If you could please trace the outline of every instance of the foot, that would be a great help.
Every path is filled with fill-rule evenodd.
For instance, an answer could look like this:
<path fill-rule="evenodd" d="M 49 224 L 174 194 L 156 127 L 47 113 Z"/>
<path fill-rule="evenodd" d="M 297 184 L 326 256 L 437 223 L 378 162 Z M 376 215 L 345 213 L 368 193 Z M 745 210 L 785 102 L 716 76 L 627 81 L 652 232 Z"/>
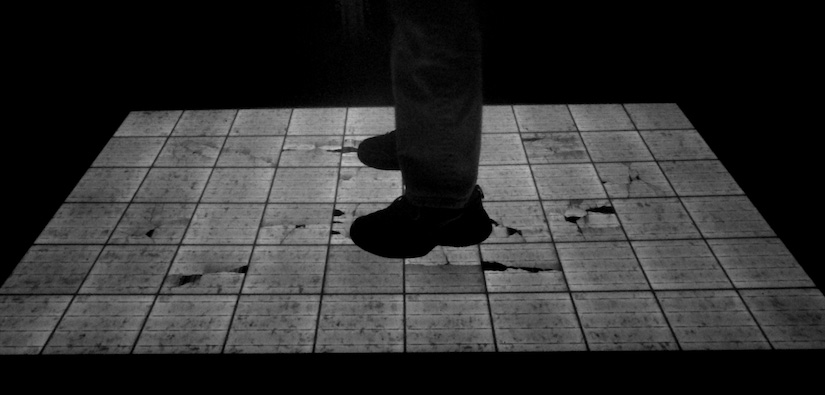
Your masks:
<path fill-rule="evenodd" d="M 492 232 L 491 220 L 482 206 L 483 193 L 477 185 L 470 200 L 463 209 L 439 209 L 414 206 L 403 196 L 399 197 L 387 208 L 356 219 L 350 227 L 350 237 L 356 245 L 368 252 L 387 258 L 412 258 L 427 255 L 436 245 L 462 247 L 482 243 Z"/>
<path fill-rule="evenodd" d="M 397 158 L 395 130 L 385 134 L 371 137 L 362 141 L 358 148 L 357 154 L 360 161 L 370 167 L 383 170 L 400 170 L 400 166 Z"/>

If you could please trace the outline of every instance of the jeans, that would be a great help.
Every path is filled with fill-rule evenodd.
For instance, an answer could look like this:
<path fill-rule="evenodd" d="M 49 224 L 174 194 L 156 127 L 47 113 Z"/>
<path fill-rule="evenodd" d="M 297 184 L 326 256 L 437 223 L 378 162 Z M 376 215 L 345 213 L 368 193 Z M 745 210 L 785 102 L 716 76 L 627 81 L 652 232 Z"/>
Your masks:
<path fill-rule="evenodd" d="M 414 205 L 437 208 L 461 208 L 468 202 L 476 184 L 481 146 L 482 98 L 481 35 L 476 2 L 469 0 L 391 0 L 390 8 L 395 25 L 391 55 L 392 79 L 395 104 L 396 140 L 398 157 L 405 189 L 405 197 Z"/>

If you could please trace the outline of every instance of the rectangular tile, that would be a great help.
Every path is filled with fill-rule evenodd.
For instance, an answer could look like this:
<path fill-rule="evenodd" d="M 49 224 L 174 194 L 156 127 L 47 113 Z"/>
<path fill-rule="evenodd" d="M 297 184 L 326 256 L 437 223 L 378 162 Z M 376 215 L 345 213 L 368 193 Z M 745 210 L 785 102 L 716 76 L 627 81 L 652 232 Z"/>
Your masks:
<path fill-rule="evenodd" d="M 181 117 L 178 123 L 172 133 L 172 136 L 226 136 L 229 132 L 231 126 L 237 114 L 237 110 L 231 109 L 223 109 L 219 110 L 186 110 Z"/>
<path fill-rule="evenodd" d="M 323 297 L 321 308 L 315 352 L 325 353 L 334 352 L 355 352 L 360 353 L 385 352 L 402 352 L 404 347 L 404 303 L 402 295 L 332 295 Z"/>
<path fill-rule="evenodd" d="M 659 164 L 678 195 L 683 196 L 712 195 L 740 195 L 745 194 L 719 160 L 710 160 L 708 161 L 660 161 Z"/>
<path fill-rule="evenodd" d="M 553 239 L 555 242 L 628 240 L 622 228 L 611 202 L 607 200 L 563 200 L 561 201 L 546 201 L 542 202 L 550 228 Z"/>
<path fill-rule="evenodd" d="M 634 126 L 621 104 L 580 104 L 568 106 L 577 126 L 580 131 L 602 131 L 607 130 L 611 131 L 628 130 L 635 130 Z"/>
<path fill-rule="evenodd" d="M 275 169 L 265 168 L 245 168 L 241 169 L 223 168 L 215 168 L 212 173 L 201 198 L 201 202 L 208 203 L 266 203 L 271 185 L 275 174 Z"/>
<path fill-rule="evenodd" d="M 331 202 L 327 204 L 267 204 L 256 243 L 261 244 L 327 244 L 330 237 L 330 229 L 332 218 L 335 213 Z"/>
<path fill-rule="evenodd" d="M 249 261 L 253 246 L 181 246 L 164 281 L 160 292 L 168 294 L 236 294 L 240 293 L 242 283 L 249 267 Z"/>
<path fill-rule="evenodd" d="M 482 111 L 482 134 L 493 133 L 517 133 L 518 129 L 512 107 L 508 105 L 484 105 Z"/>
<path fill-rule="evenodd" d="M 334 168 L 279 168 L 276 173 L 269 199 L 269 203 L 313 203 L 334 202 L 338 175 L 338 169 Z"/>
<path fill-rule="evenodd" d="M 320 303 L 320 295 L 241 295 L 226 343 L 224 353 L 312 353 Z"/>
<path fill-rule="evenodd" d="M 578 132 L 560 132 L 556 133 L 521 133 L 521 139 L 528 158 L 531 164 L 578 163 L 590 163 L 590 158 L 585 146 Z"/>
<path fill-rule="evenodd" d="M 395 111 L 394 107 L 350 107 L 347 112 L 346 131 L 346 136 L 359 135 L 377 135 L 387 133 L 395 129 Z"/>
<path fill-rule="evenodd" d="M 485 287 L 478 248 L 477 246 L 463 247 L 451 247 L 437 246 L 428 254 L 420 258 L 406 259 L 404 269 L 405 293 L 485 293 Z"/>
<path fill-rule="evenodd" d="M 292 109 L 239 109 L 229 134 L 231 136 L 282 136 L 286 134 L 287 129 L 290 119 L 292 113 Z"/>
<path fill-rule="evenodd" d="M 347 108 L 299 108 L 293 110 L 292 117 L 287 134 L 291 136 L 294 135 L 343 135 L 344 133 Z"/>
<path fill-rule="evenodd" d="M 129 113 L 117 130 L 114 135 L 115 137 L 132 136 L 141 136 L 145 137 L 154 136 L 169 136 L 184 111 L 178 111 L 172 110 L 170 111 L 133 111 Z"/>
<path fill-rule="evenodd" d="M 704 240 L 658 240 L 656 241 L 633 241 L 632 245 L 642 267 L 653 289 L 657 290 L 676 289 L 686 289 L 733 288 L 724 270 L 720 267 Z"/>
<path fill-rule="evenodd" d="M 825 297 L 819 289 L 785 289 L 783 290 L 744 290 L 740 291 L 743 300 L 750 310 L 772 345 L 777 349 L 825 349 Z"/>
<path fill-rule="evenodd" d="M 234 309 L 238 299 L 237 295 L 159 295 L 150 313 L 133 352 L 137 354 L 187 354 L 220 353 L 223 347 Z"/>
<path fill-rule="evenodd" d="M 624 106 L 636 126 L 637 130 L 666 129 L 692 129 L 693 126 L 678 106 L 674 103 L 633 103 L 629 104 L 624 104 Z"/>
<path fill-rule="evenodd" d="M 640 198 L 638 199 L 619 199 L 613 200 L 613 204 L 629 240 L 673 239 L 702 238 L 679 200 L 675 198 Z"/>
<path fill-rule="evenodd" d="M 653 156 L 647 148 L 641 136 L 635 131 L 613 131 L 609 132 L 582 132 L 581 136 L 593 162 L 617 162 L 640 161 L 649 161 L 653 160 Z"/>
<path fill-rule="evenodd" d="M 174 202 L 178 203 L 187 202 L 195 203 L 198 202 L 210 176 L 212 169 L 206 168 L 189 169 L 183 168 L 152 168 L 149 172 L 140 188 L 137 192 L 134 198 L 134 202 Z"/>
<path fill-rule="evenodd" d="M 520 132 L 550 132 L 577 131 L 576 126 L 566 105 L 514 105 L 513 107 L 518 124 Z"/>
<path fill-rule="evenodd" d="M 32 294 L 71 294 L 76 293 L 103 247 L 99 245 L 77 246 L 43 246 L 35 245 L 30 248 L 5 281 L 0 289 L 0 293 L 13 294 L 27 293 Z"/>
<path fill-rule="evenodd" d="M 242 292 L 246 294 L 252 293 L 307 294 L 321 294 L 328 246 L 256 246 L 253 252 L 249 269 L 247 273 Z"/>
<path fill-rule="evenodd" d="M 403 261 L 399 259 L 392 259 L 380 257 L 369 253 L 356 246 L 332 245 L 330 248 L 323 290 L 325 294 L 337 293 L 360 294 L 383 293 L 401 293 L 403 289 Z"/>
<path fill-rule="evenodd" d="M 278 164 L 279 167 L 307 167 L 311 166 L 332 167 L 337 167 L 341 161 L 343 136 L 287 136 L 283 144 L 283 147 Z"/>
<path fill-rule="evenodd" d="M 626 162 L 622 163 L 596 163 L 595 166 L 604 187 L 609 197 L 616 198 L 672 197 L 676 195 L 667 179 L 656 162 Z"/>
<path fill-rule="evenodd" d="M 483 206 L 492 220 L 493 229 L 491 234 L 483 243 L 514 243 L 537 242 L 551 242 L 551 237 L 547 222 L 544 217 L 539 201 L 531 202 L 484 202 Z"/>
<path fill-rule="evenodd" d="M 541 200 L 578 199 L 598 199 L 607 197 L 596 170 L 592 164 L 552 164 L 548 165 L 531 165 Z"/>
<path fill-rule="evenodd" d="M 536 352 L 559 351 L 586 351 L 586 345 L 570 295 L 566 293 L 556 294 L 531 294 L 490 294 L 489 298 L 497 345 L 500 352 Z"/>
<path fill-rule="evenodd" d="M 225 137 L 170 137 L 163 148 L 155 161 L 154 166 L 171 167 L 209 167 L 214 166 L 218 157 L 225 140 Z"/>
<path fill-rule="evenodd" d="M 504 166 L 479 166 L 477 183 L 483 190 L 485 202 L 490 201 L 533 200 L 537 200 L 536 190 L 530 168 L 526 165 L 506 165 Z"/>
<path fill-rule="evenodd" d="M 71 295 L 49 295 L 5 296 L 0 295 L 0 355 L 38 354 L 47 341 L 72 299 Z"/>
<path fill-rule="evenodd" d="M 83 294 L 153 294 L 158 291 L 178 248 L 172 245 L 163 246 L 145 245 L 128 246 L 116 245 L 108 245 L 103 251 L 90 271 L 79 292 Z"/>
<path fill-rule="evenodd" d="M 688 160 L 717 159 L 715 155 L 699 133 L 695 130 L 644 130 L 639 132 L 656 160 Z"/>
<path fill-rule="evenodd" d="M 736 288 L 772 288 L 811 287 L 816 286 L 779 238 L 760 238 L 758 239 L 716 239 L 708 240 L 708 244 Z"/>
<path fill-rule="evenodd" d="M 519 164 L 527 164 L 527 160 L 520 135 L 516 133 L 507 133 L 505 134 L 482 134 L 482 142 L 480 158 L 480 165 L 496 165 Z"/>
<path fill-rule="evenodd" d="M 199 204 L 183 240 L 183 244 L 254 244 L 259 227 L 265 204 Z"/>
<path fill-rule="evenodd" d="M 707 238 L 750 237 L 775 237 L 776 235 L 769 225 L 746 196 L 727 196 L 723 197 L 685 197 L 681 199 L 703 236 Z"/>
<path fill-rule="evenodd" d="M 377 202 L 390 203 L 398 197 L 402 195 L 402 180 L 400 172 L 391 172 L 365 167 L 350 167 L 348 168 L 341 168 L 339 177 L 337 197 L 336 201 L 341 203 L 362 202 Z"/>
<path fill-rule="evenodd" d="M 585 242 L 583 243 L 557 243 L 556 248 L 569 286 L 571 291 L 605 291 L 646 290 L 651 289 L 628 242 Z"/>
<path fill-rule="evenodd" d="M 109 242 L 119 244 L 179 244 L 190 221 L 195 212 L 196 204 L 160 203 L 132 203 L 128 208 L 114 231 Z"/>
<path fill-rule="evenodd" d="M 223 146 L 217 161 L 216 167 L 276 167 L 279 160 L 284 139 L 284 137 L 276 136 L 271 136 L 267 137 L 228 137 Z"/>
<path fill-rule="evenodd" d="M 568 290 L 562 269 L 553 244 L 549 243 L 531 243 L 529 244 L 499 244 L 481 245 L 482 266 L 486 282 L 486 291 L 490 293 L 519 292 L 551 292 Z"/>
<path fill-rule="evenodd" d="M 130 202 L 149 169 L 142 168 L 138 169 L 134 168 L 89 168 L 67 198 L 65 202 Z"/>
<path fill-rule="evenodd" d="M 114 137 L 111 138 L 92 164 L 92 167 L 150 167 L 158 155 L 166 140 L 164 137 L 140 137 L 124 138 Z"/>
<path fill-rule="evenodd" d="M 491 320 L 487 298 L 482 294 L 435 295 L 421 294 L 417 295 L 406 295 L 406 352 L 490 352 L 495 350 Z"/>
<path fill-rule="evenodd" d="M 104 244 L 108 239 L 126 208 L 127 203 L 64 203 L 58 210 L 35 241 L 36 244 L 52 243 L 57 244 Z"/>

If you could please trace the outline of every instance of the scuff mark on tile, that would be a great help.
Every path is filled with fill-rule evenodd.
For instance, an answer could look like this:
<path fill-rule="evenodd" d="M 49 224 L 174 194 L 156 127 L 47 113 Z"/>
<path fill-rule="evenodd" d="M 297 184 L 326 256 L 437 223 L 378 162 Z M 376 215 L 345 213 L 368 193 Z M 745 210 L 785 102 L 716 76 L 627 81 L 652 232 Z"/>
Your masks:
<path fill-rule="evenodd" d="M 552 271 L 552 269 L 544 269 L 532 267 L 528 267 L 508 266 L 495 261 L 482 261 L 481 266 L 483 271 L 505 271 L 509 269 L 522 270 L 532 273 L 547 271 Z"/>

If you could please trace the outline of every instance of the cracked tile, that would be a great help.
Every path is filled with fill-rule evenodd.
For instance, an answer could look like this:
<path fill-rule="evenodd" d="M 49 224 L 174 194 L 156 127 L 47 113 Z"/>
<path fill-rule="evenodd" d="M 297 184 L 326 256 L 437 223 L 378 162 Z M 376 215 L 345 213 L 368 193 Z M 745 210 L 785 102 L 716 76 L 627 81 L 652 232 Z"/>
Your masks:
<path fill-rule="evenodd" d="M 356 107 L 354 108 L 349 108 L 347 113 L 346 128 L 346 136 L 361 135 L 380 135 L 395 130 L 395 111 L 394 107 Z"/>
<path fill-rule="evenodd" d="M 332 233 L 330 244 L 344 244 L 353 245 L 349 232 L 352 224 L 357 218 L 388 207 L 388 203 L 337 203 L 333 212 Z"/>
<path fill-rule="evenodd" d="M 741 296 L 774 348 L 779 349 L 825 349 L 825 298 L 819 289 L 784 289 L 782 290 L 744 290 L 740 291 Z"/>
<path fill-rule="evenodd" d="M 617 162 L 640 161 L 652 161 L 653 157 L 647 148 L 640 135 L 635 131 L 612 131 L 610 132 L 582 132 L 581 136 L 593 162 Z"/>
<path fill-rule="evenodd" d="M 320 295 L 241 295 L 226 343 L 225 353 L 311 353 L 314 345 L 316 324 L 320 302 Z"/>
<path fill-rule="evenodd" d="M 542 202 L 549 224 L 553 240 L 557 242 L 584 241 L 628 240 L 626 236 L 610 201 L 606 200 L 568 200 L 566 201 L 546 201 Z"/>
<path fill-rule="evenodd" d="M 745 194 L 719 160 L 710 161 L 661 161 L 659 164 L 678 195 L 683 196 L 712 195 L 743 195 Z"/>
<path fill-rule="evenodd" d="M 172 136 L 226 136 L 236 116 L 237 110 L 231 109 L 224 109 L 222 110 L 188 110 L 184 112 L 172 133 Z"/>
<path fill-rule="evenodd" d="M 669 197 L 676 196 L 667 179 L 660 169 L 658 164 L 654 162 L 629 162 L 627 163 L 599 163 L 595 165 L 606 191 L 610 198 L 633 198 L 656 197 Z"/>
<path fill-rule="evenodd" d="M 58 210 L 35 241 L 36 244 L 105 244 L 126 208 L 127 203 L 64 203 Z"/>
<path fill-rule="evenodd" d="M 520 132 L 553 132 L 576 131 L 577 129 L 575 124 L 566 105 L 514 105 L 513 107 Z"/>
<path fill-rule="evenodd" d="M 634 126 L 621 104 L 583 104 L 579 105 L 570 105 L 568 106 L 579 131 L 603 131 L 608 130 L 612 131 L 625 130 L 635 130 Z"/>
<path fill-rule="evenodd" d="M 639 132 L 656 160 L 691 160 L 716 159 L 715 155 L 698 132 L 695 130 L 652 130 Z"/>
<path fill-rule="evenodd" d="M 759 238 L 757 239 L 712 239 L 707 241 L 710 247 L 736 288 L 775 288 L 812 287 L 816 286 L 779 238 Z"/>
<path fill-rule="evenodd" d="M 248 270 L 252 246 L 181 246 L 163 283 L 160 293 L 171 294 L 236 294 L 240 293 L 242 282 Z"/>
<path fill-rule="evenodd" d="M 113 137 L 108 141 L 106 145 L 93 162 L 92 167 L 150 167 L 158 155 L 166 140 L 165 138 L 149 137 L 144 138 L 142 137 L 123 138 Z"/>
<path fill-rule="evenodd" d="M 536 190 L 530 170 L 529 166 L 525 165 L 506 165 L 504 166 L 479 166 L 477 183 L 482 189 L 484 196 L 484 202 L 493 201 L 524 200 L 537 200 Z"/>
<path fill-rule="evenodd" d="M 149 315 L 143 330 L 140 335 L 134 350 L 134 354 L 198 354 L 209 353 L 216 354 L 221 352 L 235 307 L 238 299 L 238 295 L 159 295 Z"/>
<path fill-rule="evenodd" d="M 134 111 L 129 113 L 117 130 L 113 137 L 134 136 L 141 136 L 145 137 L 152 136 L 160 136 L 164 137 L 169 136 L 181 115 L 183 111 Z"/>
<path fill-rule="evenodd" d="M 263 168 L 246 168 L 242 169 L 222 168 L 215 168 L 212 173 L 201 198 L 201 202 L 214 203 L 267 203 L 269 189 L 274 177 L 275 169 Z"/>
<path fill-rule="evenodd" d="M 658 299 L 680 345 L 683 350 L 732 350 L 755 349 L 770 349 L 770 346 L 738 294 L 732 290 L 716 290 L 712 291 L 677 291 L 657 292 Z"/>
<path fill-rule="evenodd" d="M 229 133 L 230 136 L 260 136 L 264 135 L 271 136 L 282 136 L 286 134 L 292 111 L 291 109 L 240 109 Z"/>
<path fill-rule="evenodd" d="M 776 237 L 776 235 L 768 224 L 746 196 L 729 196 L 725 197 L 686 197 L 681 199 L 702 234 L 706 238 L 753 237 Z"/>
<path fill-rule="evenodd" d="M 556 133 L 521 133 L 522 142 L 531 165 L 540 164 L 567 163 L 590 163 L 590 159 L 584 145 L 578 132 L 560 132 Z"/>
<path fill-rule="evenodd" d="M 533 165 L 532 168 L 539 194 L 542 200 L 577 199 L 592 199 L 607 198 L 605 191 L 593 165 L 589 164 L 553 164 L 551 165 Z"/>
<path fill-rule="evenodd" d="M 508 133 L 506 134 L 482 134 L 482 142 L 480 158 L 480 165 L 527 164 L 527 160 L 520 135 L 516 133 Z"/>
<path fill-rule="evenodd" d="M 210 176 L 212 169 L 204 168 L 193 169 L 177 168 L 152 168 L 147 175 L 143 183 L 134 198 L 134 202 L 198 202 Z"/>
<path fill-rule="evenodd" d="M 498 351 L 505 352 L 585 351 L 586 345 L 570 295 L 566 293 L 560 294 L 490 294 L 489 297 Z"/>
<path fill-rule="evenodd" d="M 279 167 L 305 167 L 310 166 L 337 167 L 341 161 L 342 149 L 342 136 L 289 136 L 285 139 L 278 164 Z"/>
<path fill-rule="evenodd" d="M 279 168 L 276 173 L 269 198 L 269 203 L 334 203 L 338 174 L 338 168 Z"/>
<path fill-rule="evenodd" d="M 283 137 L 228 137 L 217 160 L 217 167 L 276 167 L 278 163 L 284 139 Z"/>
<path fill-rule="evenodd" d="M 373 136 L 348 136 L 344 138 L 342 151 L 341 166 L 344 167 L 355 167 L 366 166 L 360 160 L 357 155 L 358 148 L 363 141 Z"/>
<path fill-rule="evenodd" d="M 629 240 L 676 239 L 701 238 L 700 233 L 678 199 L 674 198 L 645 198 L 643 199 L 621 199 L 613 200 L 613 204 Z"/>
<path fill-rule="evenodd" d="M 243 294 L 257 293 L 302 294 L 321 294 L 328 246 L 256 246 L 252 254 L 251 265 L 246 277 L 243 287 Z"/>
<path fill-rule="evenodd" d="M 404 345 L 404 336 L 403 295 L 331 295 L 323 297 L 317 336 L 316 352 L 326 353 L 333 352 L 355 352 L 359 353 L 382 352 L 402 352 Z"/>
<path fill-rule="evenodd" d="M 224 137 L 170 137 L 155 161 L 154 166 L 171 167 L 210 167 L 214 166 L 219 155 L 220 151 L 225 139 Z"/>
<path fill-rule="evenodd" d="M 464 248 L 437 246 L 428 254 L 422 257 L 405 260 L 404 272 L 405 288 L 405 293 L 481 293 L 485 292 L 484 278 L 481 270 L 479 253 L 477 246 L 463 247 Z"/>
<path fill-rule="evenodd" d="M 724 270 L 719 265 L 710 249 L 703 240 L 663 240 L 661 241 L 634 241 L 632 244 L 641 265 L 653 289 L 658 290 L 686 289 L 733 288 Z"/>
<path fill-rule="evenodd" d="M 338 185 L 337 202 L 341 203 L 364 202 L 379 202 L 389 204 L 397 198 L 402 195 L 402 181 L 400 172 L 391 172 L 365 167 L 359 167 L 355 168 L 341 168 Z"/>
<path fill-rule="evenodd" d="M 482 112 L 482 133 L 517 133 L 518 129 L 512 107 L 508 105 L 484 105 Z"/>
<path fill-rule="evenodd" d="M 254 244 L 265 204 L 200 204 L 196 210 L 183 241 L 184 244 Z"/>
<path fill-rule="evenodd" d="M 48 343 L 43 350 L 43 354 L 129 354 L 137 338 L 154 299 L 154 295 L 111 295 L 101 296 L 79 295 L 72 302 Z"/>
<path fill-rule="evenodd" d="M 538 242 L 551 242 L 550 230 L 542 212 L 542 207 L 538 201 L 533 202 L 484 202 L 484 207 L 493 222 L 493 230 L 490 236 L 482 243 L 515 243 Z"/>
<path fill-rule="evenodd" d="M 124 244 L 179 244 L 190 221 L 195 212 L 196 204 L 133 203 L 129 206 L 111 237 L 109 243 Z"/>
<path fill-rule="evenodd" d="M 330 247 L 323 292 L 327 294 L 343 293 L 356 294 L 387 293 L 401 293 L 403 289 L 403 260 L 384 258 L 369 253 L 356 246 L 331 245 Z"/>
<path fill-rule="evenodd" d="M 14 269 L 0 289 L 0 293 L 11 294 L 75 294 L 103 248 L 99 245 L 81 246 L 43 246 L 35 245 L 30 247 L 28 251 Z"/>
<path fill-rule="evenodd" d="M 651 292 L 600 292 L 596 293 L 572 293 L 573 298 L 590 350 L 594 351 L 643 350 L 647 351 L 660 350 L 678 350 L 678 346 L 663 314 Z"/>
<path fill-rule="evenodd" d="M 0 296 L 0 355 L 39 354 L 67 308 L 72 298 L 70 295 L 22 295 L 20 296 Z"/>
<path fill-rule="evenodd" d="M 586 242 L 582 243 L 557 243 L 556 246 L 564 273 L 571 291 L 607 291 L 648 290 L 650 287 L 629 243 L 625 242 Z"/>
<path fill-rule="evenodd" d="M 492 327 L 487 299 L 483 294 L 441 295 L 420 294 L 416 295 L 406 295 L 406 324 L 407 352 L 490 352 L 495 350 Z"/>
<path fill-rule="evenodd" d="M 89 168 L 67 198 L 65 202 L 130 202 L 149 169 L 99 168 Z"/>
<path fill-rule="evenodd" d="M 553 244 L 547 243 L 532 243 L 519 245 L 505 244 L 480 246 L 482 258 L 482 267 L 486 283 L 486 290 L 490 293 L 515 292 L 555 292 L 568 290 L 559 260 Z"/>
<path fill-rule="evenodd" d="M 256 244 L 327 244 L 330 232 L 330 224 L 334 213 L 333 204 L 271 204 L 267 205 Z"/>
<path fill-rule="evenodd" d="M 636 103 L 632 104 L 623 104 L 632 119 L 638 130 L 663 129 L 692 129 L 693 126 L 678 106 L 674 103 Z"/>
<path fill-rule="evenodd" d="M 287 134 L 290 136 L 299 135 L 343 135 L 345 128 L 345 121 L 347 114 L 347 108 L 301 108 L 293 110 L 292 116 Z"/>
<path fill-rule="evenodd" d="M 150 245 L 134 246 L 108 245 L 103 251 L 92 268 L 79 291 L 82 294 L 153 294 L 158 291 L 177 250 L 177 246 L 154 246 Z"/>

